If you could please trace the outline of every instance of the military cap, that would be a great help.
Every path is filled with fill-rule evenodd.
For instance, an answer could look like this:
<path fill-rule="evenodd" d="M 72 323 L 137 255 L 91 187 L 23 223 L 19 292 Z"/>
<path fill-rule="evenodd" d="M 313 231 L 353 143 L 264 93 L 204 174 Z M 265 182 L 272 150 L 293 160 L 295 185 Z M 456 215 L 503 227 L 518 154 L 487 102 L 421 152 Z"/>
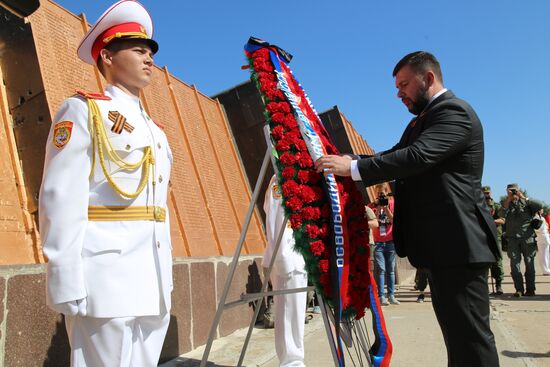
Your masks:
<path fill-rule="evenodd" d="M 489 186 L 482 186 L 482 190 L 484 193 L 489 192 L 491 192 L 491 187 Z"/>
<path fill-rule="evenodd" d="M 516 183 L 512 183 L 507 185 L 507 189 L 512 189 L 519 190 L 519 185 Z"/>
<path fill-rule="evenodd" d="M 152 40 L 153 30 L 152 20 L 148 12 L 139 2 L 131 0 L 123 0 L 114 4 L 102 14 L 94 26 L 91 27 L 82 40 L 77 50 L 78 57 L 85 62 L 89 64 L 95 65 L 101 50 L 114 40 L 123 38 L 138 39 L 144 39 L 150 47 L 153 53 L 158 52 L 158 45 L 156 41 Z"/>

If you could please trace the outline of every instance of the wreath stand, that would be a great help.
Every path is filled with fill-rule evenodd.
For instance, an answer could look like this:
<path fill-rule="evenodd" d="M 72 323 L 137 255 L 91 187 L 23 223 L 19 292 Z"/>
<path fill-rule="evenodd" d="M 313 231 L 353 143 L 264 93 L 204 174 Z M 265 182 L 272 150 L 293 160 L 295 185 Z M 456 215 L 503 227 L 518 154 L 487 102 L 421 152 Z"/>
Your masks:
<path fill-rule="evenodd" d="M 260 293 L 241 294 L 240 300 L 225 303 L 232 283 L 244 242 L 258 197 L 260 189 L 265 178 L 269 161 L 272 156 L 273 147 L 269 138 L 269 131 L 267 128 L 263 130 L 266 134 L 267 147 L 259 175 L 257 179 L 251 200 L 230 267 L 223 291 L 218 304 L 215 316 L 210 329 L 206 345 L 200 365 L 200 367 L 206 367 L 209 355 L 223 311 L 230 308 L 243 304 L 254 302 L 255 313 L 250 323 L 237 366 L 241 367 L 244 359 L 254 326 L 258 317 L 262 300 L 267 296 L 304 292 L 315 289 L 313 286 L 291 289 L 272 291 L 267 291 L 268 283 L 270 276 L 280 245 L 284 230 L 287 224 L 288 218 L 286 218 L 281 227 L 277 233 L 277 242 L 268 268 L 265 277 Z M 324 324 L 335 366 L 339 366 L 336 347 L 337 343 L 334 332 L 327 315 L 330 314 L 329 310 L 326 306 L 321 295 L 317 293 L 319 303 Z M 346 344 L 351 347 L 351 336 L 349 332 L 346 328 L 341 328 L 340 335 Z"/>

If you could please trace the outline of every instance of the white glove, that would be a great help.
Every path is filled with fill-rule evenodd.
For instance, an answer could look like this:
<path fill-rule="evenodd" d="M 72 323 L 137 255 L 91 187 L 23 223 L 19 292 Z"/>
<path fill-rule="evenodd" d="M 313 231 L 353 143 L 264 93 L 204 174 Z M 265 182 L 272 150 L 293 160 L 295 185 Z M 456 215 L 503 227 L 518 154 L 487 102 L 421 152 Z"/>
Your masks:
<path fill-rule="evenodd" d="M 82 298 L 84 299 L 77 300 L 51 305 L 51 308 L 58 312 L 63 314 L 67 316 L 76 316 L 74 315 L 86 316 L 86 304 L 87 306 L 86 298 Z"/>
<path fill-rule="evenodd" d="M 86 307 L 87 309 L 87 300 L 86 298 L 82 298 L 84 299 L 77 300 L 78 314 L 80 316 L 86 316 L 87 314 Z"/>

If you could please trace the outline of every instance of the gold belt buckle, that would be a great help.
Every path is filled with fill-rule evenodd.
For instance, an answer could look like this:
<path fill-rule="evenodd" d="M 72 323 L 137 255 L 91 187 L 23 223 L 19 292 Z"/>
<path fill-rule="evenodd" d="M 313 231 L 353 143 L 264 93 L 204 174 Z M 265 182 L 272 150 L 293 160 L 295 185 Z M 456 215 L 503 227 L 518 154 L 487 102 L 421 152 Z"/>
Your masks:
<path fill-rule="evenodd" d="M 155 207 L 154 210 L 153 214 L 155 221 L 162 221 L 164 220 L 163 209 L 160 207 Z"/>

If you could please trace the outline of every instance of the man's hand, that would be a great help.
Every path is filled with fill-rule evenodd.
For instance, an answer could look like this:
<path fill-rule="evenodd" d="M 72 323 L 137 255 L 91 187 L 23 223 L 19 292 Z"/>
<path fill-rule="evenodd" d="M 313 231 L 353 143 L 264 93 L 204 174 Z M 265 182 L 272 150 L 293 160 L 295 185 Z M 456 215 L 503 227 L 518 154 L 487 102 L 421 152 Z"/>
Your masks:
<path fill-rule="evenodd" d="M 335 155 L 326 155 L 316 160 L 315 165 L 316 172 L 328 174 L 332 173 L 338 176 L 351 176 L 351 169 L 350 162 L 352 159 L 352 157 L 345 155 L 341 156 Z"/>

